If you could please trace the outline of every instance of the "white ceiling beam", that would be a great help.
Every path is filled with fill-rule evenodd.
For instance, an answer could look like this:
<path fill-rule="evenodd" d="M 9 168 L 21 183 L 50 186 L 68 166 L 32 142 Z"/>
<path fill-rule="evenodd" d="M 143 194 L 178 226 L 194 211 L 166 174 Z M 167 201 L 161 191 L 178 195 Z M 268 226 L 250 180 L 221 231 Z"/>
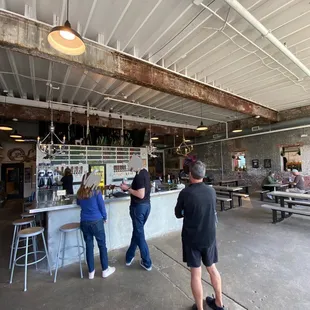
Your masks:
<path fill-rule="evenodd" d="M 261 94 L 265 94 L 267 90 L 267 89 L 271 89 L 274 88 L 278 93 L 282 93 L 280 90 L 282 89 L 281 85 L 283 85 L 284 81 L 288 82 L 288 85 L 300 87 L 306 89 L 308 86 L 308 82 L 309 81 L 305 80 L 302 82 L 295 82 L 287 80 L 283 75 L 279 74 L 277 74 L 279 75 L 262 78 L 261 77 L 260 82 L 255 83 L 255 87 L 253 87 L 253 83 L 246 86 L 242 89 L 242 92 L 246 92 L 251 96 L 255 96 Z M 301 95 L 302 93 L 301 88 L 299 92 Z M 310 93 L 309 91 L 309 95 L 310 97 Z"/>
<path fill-rule="evenodd" d="M 113 95 L 110 95 L 111 90 L 116 87 L 120 84 L 123 83 L 119 80 L 112 79 L 110 83 L 107 85 L 106 86 L 105 90 L 101 97 L 96 101 L 95 106 L 97 109 L 101 109 L 104 104 L 106 101 L 105 97 L 111 96 Z"/>
<path fill-rule="evenodd" d="M 159 61 L 159 65 L 163 67 L 165 67 L 165 62 L 164 58 L 161 58 Z"/>
<path fill-rule="evenodd" d="M 17 87 L 18 92 L 21 98 L 25 98 L 26 97 L 23 91 L 21 82 L 19 77 L 17 68 L 13 52 L 9 51 L 11 50 L 6 49 L 6 51 L 10 66 L 13 73 L 14 77 Z"/>
<path fill-rule="evenodd" d="M 4 78 L 2 73 L 0 73 L 0 83 L 2 86 L 3 90 L 5 90 L 9 91 L 8 86 Z"/>
<path fill-rule="evenodd" d="M 71 68 L 73 67 L 69 66 L 68 65 L 66 72 L 66 73 L 63 80 L 59 94 L 58 99 L 59 102 L 62 102 L 63 101 L 63 97 L 64 93 L 68 80 L 69 77 L 71 72 Z"/>
<path fill-rule="evenodd" d="M 200 41 L 199 43 L 194 46 L 177 58 L 173 60 L 171 60 L 167 59 L 167 67 L 169 67 L 179 61 L 185 58 L 186 56 L 184 55 L 188 55 L 200 46 L 205 45 L 207 41 L 208 41 L 214 37 L 218 32 L 217 30 L 213 32 L 205 38 Z M 222 10 L 222 6 L 218 7 L 220 8 L 214 9 L 214 12 L 218 13 L 221 8 Z M 206 19 L 206 21 L 213 16 L 212 12 Z M 255 7 L 256 3 L 247 9 L 249 9 L 249 10 L 254 7 Z M 256 2 L 258 3 L 262 1 L 263 0 L 260 0 Z M 233 22 L 233 19 L 232 19 L 228 22 Z M 185 68 L 183 66 L 183 69 L 179 70 L 179 72 Z M 225 41 L 228 42 L 228 41 L 229 40 Z M 166 56 L 165 54 L 164 56 Z"/>
<path fill-rule="evenodd" d="M 238 77 L 234 77 L 234 79 L 233 83 L 227 83 L 228 88 L 235 87 L 236 84 L 236 88 L 235 88 L 237 92 L 239 91 L 238 86 L 238 85 L 242 85 L 242 88 L 246 87 L 247 84 L 253 85 L 252 79 L 253 80 L 262 80 L 262 77 L 267 74 L 270 75 L 272 71 L 273 72 L 275 73 L 269 78 L 275 78 L 279 76 L 283 76 L 283 73 L 282 73 L 277 70 L 271 70 L 267 67 L 265 65 L 261 65 L 263 66 L 256 67 L 255 66 L 253 70 L 248 71 L 244 74 Z M 266 71 L 259 74 L 252 74 L 255 72 L 262 69 L 262 68 L 266 68 Z M 294 65 L 295 64 L 291 63 L 287 66 L 290 68 L 294 68 Z M 310 56 L 310 55 L 306 57 L 301 59 L 302 61 L 307 60 Z M 240 80 L 237 79 L 243 76 L 247 76 L 244 79 Z M 263 82 L 267 79 L 263 78 Z M 272 63 L 267 64 L 272 66 Z M 249 76 L 248 75 L 249 73 L 253 73 Z M 302 50 L 307 50 L 308 48 L 304 49 Z M 253 65 L 253 62 L 252 64 L 249 65 Z"/>
<path fill-rule="evenodd" d="M 267 98 L 269 98 L 269 96 L 272 96 L 272 93 L 276 92 L 278 93 L 277 89 L 281 89 L 284 94 L 285 92 L 284 88 L 285 89 L 289 88 L 294 87 L 294 84 L 288 83 L 290 82 L 286 80 L 281 83 L 278 84 L 278 87 L 274 88 L 266 89 L 265 93 L 261 95 L 257 94 L 254 94 L 250 96 L 254 98 L 256 97 Z"/>
<path fill-rule="evenodd" d="M 137 93 L 139 93 L 141 97 L 141 93 L 145 94 L 146 93 L 149 91 L 150 91 L 150 89 L 142 87 L 143 86 L 134 85 L 130 91 L 126 94 L 127 98 L 127 100 L 131 101 L 135 101 L 135 99 L 133 98 L 139 98 L 139 96 L 137 97 Z M 127 107 L 123 106 L 119 111 L 126 112 Z"/>
<path fill-rule="evenodd" d="M 273 32 L 282 27 L 292 22 L 293 21 L 295 21 L 302 16 L 309 13 L 310 11 L 309 9 L 308 11 L 294 18 L 289 20 L 282 24 L 271 30 L 271 32 Z M 293 35 L 292 31 L 291 33 L 285 35 L 285 37 L 282 37 L 278 40 L 283 40 L 288 36 L 289 36 Z M 218 60 L 215 63 L 211 64 L 213 65 L 220 62 L 227 57 L 227 55 L 222 58 Z M 301 43 L 301 42 L 298 42 L 290 46 L 290 50 L 291 49 Z M 239 47 L 237 50 L 233 51 L 234 52 L 229 51 L 229 55 L 236 51 L 241 50 Z M 243 47 L 245 48 L 251 44 L 247 44 Z M 255 63 L 259 62 L 262 60 L 258 59 Z M 264 60 L 265 60 L 269 57 L 265 57 Z M 263 19 L 264 19 L 267 17 L 265 16 Z M 302 43 L 304 41 L 306 40 L 302 40 Z M 305 39 L 308 40 L 309 38 Z M 280 54 L 280 51 L 279 53 L 276 54 Z M 240 70 L 240 69 L 241 68 L 237 69 Z M 269 46 L 271 45 L 266 45 Z M 209 72 L 208 74 L 210 75 Z M 241 59 L 240 57 L 239 59 Z"/>
<path fill-rule="evenodd" d="M 78 33 L 82 33 L 82 27 L 80 22 L 78 20 L 77 25 L 77 29 L 76 29 Z"/>
<path fill-rule="evenodd" d="M 116 42 L 116 48 L 119 52 L 121 49 L 121 43 L 118 39 Z M 135 55 L 134 55 L 135 57 L 137 56 Z"/>
<path fill-rule="evenodd" d="M 142 57 L 144 57 L 161 38 L 177 23 L 192 7 L 193 5 L 191 2 L 172 23 L 166 28 L 156 40 L 152 41 L 152 43 L 147 49 L 142 52 L 141 53 Z"/>
<path fill-rule="evenodd" d="M 203 77 L 207 74 L 212 81 L 213 79 L 213 77 L 212 76 L 218 72 L 219 72 L 226 69 L 235 64 L 252 56 L 256 58 L 257 56 L 249 53 L 247 54 L 246 54 L 241 57 L 237 58 L 223 66 L 217 67 L 212 72 L 208 67 L 204 69 L 197 73 L 195 74 L 198 74 L 198 79 L 202 78 Z M 214 78 L 218 81 L 219 79 L 218 77 Z M 232 54 L 234 54 L 233 51 Z"/>
<path fill-rule="evenodd" d="M 133 94 L 135 93 L 140 89 L 142 89 L 142 86 L 138 85 L 131 85 L 131 87 L 130 91 L 126 92 L 125 96 L 127 97 L 127 100 L 131 101 L 130 97 L 135 95 Z M 124 107 L 123 107 L 118 111 L 121 111 L 126 108 Z"/>
<path fill-rule="evenodd" d="M 85 37 L 87 31 L 89 26 L 89 24 L 92 18 L 93 14 L 94 11 L 97 3 L 97 0 L 93 0 L 91 8 L 89 13 L 88 16 L 84 29 L 82 35 L 82 37 Z"/>
<path fill-rule="evenodd" d="M 145 24 L 163 0 L 158 0 L 156 4 L 152 9 L 150 12 L 139 26 L 136 30 L 135 32 L 127 42 L 123 48 L 122 51 L 126 51 L 125 50 L 128 46 Z"/>
<path fill-rule="evenodd" d="M 284 83 L 280 86 L 282 87 L 278 87 L 271 89 L 267 90 L 264 94 L 264 92 L 258 92 L 252 96 L 254 97 L 258 97 L 265 98 L 264 101 L 265 104 L 267 104 L 267 100 L 271 97 L 276 97 L 280 90 L 280 92 L 287 94 L 287 98 L 285 99 L 296 98 L 300 97 L 300 88 L 296 85 L 294 84 L 286 82 L 286 84 Z M 292 90 L 292 89 L 296 89 L 297 86 L 298 92 L 298 93 L 291 96 L 288 95 L 291 94 Z M 307 97 L 310 98 L 310 94 L 307 94 Z M 274 104 L 272 100 L 271 105 L 273 105 Z M 272 94 L 273 92 L 274 94 L 274 95 Z M 283 103 L 283 98 L 282 101 Z"/>
<path fill-rule="evenodd" d="M 246 87 L 246 88 L 240 91 L 238 91 L 238 93 L 243 94 L 251 98 L 256 95 L 256 92 L 260 93 L 262 89 L 262 87 L 266 93 L 269 89 L 275 88 L 278 89 L 284 84 L 290 85 L 294 84 L 283 76 L 278 79 L 274 80 L 274 77 L 270 77 L 260 83 L 255 84 L 255 86 Z"/>
<path fill-rule="evenodd" d="M 104 34 L 102 33 L 98 33 L 97 36 L 97 42 L 102 45 L 104 45 Z"/>
<path fill-rule="evenodd" d="M 79 82 L 75 88 L 74 92 L 73 93 L 69 102 L 72 103 L 73 103 L 74 100 L 76 96 L 84 81 L 88 73 L 88 72 L 89 71 L 85 70 L 82 75 Z"/>
<path fill-rule="evenodd" d="M 167 104 L 160 104 L 156 106 L 156 108 L 160 108 L 171 109 L 172 106 L 175 106 L 178 111 L 182 112 L 182 103 L 184 108 L 184 102 L 185 104 L 187 100 L 185 98 L 181 98 L 177 97 L 178 98 L 174 98 L 174 100 L 170 100 Z"/>
<path fill-rule="evenodd" d="M 60 17 L 54 13 L 53 16 L 53 27 L 61 25 L 60 24 Z"/>
<path fill-rule="evenodd" d="M 260 70 L 264 68 L 269 71 L 271 70 L 268 67 L 263 64 L 259 66 L 256 66 L 257 63 L 262 63 L 260 59 L 256 61 L 251 63 L 237 69 L 236 71 L 225 74 L 223 76 L 219 77 L 219 79 L 228 78 L 233 74 L 234 74 L 234 79 L 228 82 L 224 82 L 227 86 L 228 84 L 230 88 L 237 84 L 238 85 L 243 85 L 243 82 L 247 82 L 252 79 L 255 79 L 261 76 L 262 74 L 257 75 L 253 74 L 250 75 L 250 77 L 249 77 L 249 73 L 253 73 Z M 263 61 L 269 65 L 272 65 L 272 62 L 267 63 L 268 57 L 265 57 Z M 310 48 L 310 47 L 298 51 L 298 54 L 305 51 Z M 235 73 L 241 71 L 242 74 L 236 76 Z M 253 66 L 253 70 L 246 70 L 247 68 Z M 306 58 L 301 58 L 302 62 L 303 61 L 310 57 L 304 57 Z M 299 44 L 299 43 L 295 44 L 290 47 L 293 47 Z M 293 67 L 289 63 L 288 67 Z M 240 80 L 239 79 L 243 77 L 245 77 L 244 79 Z M 265 75 L 267 71 L 263 73 Z"/>
<path fill-rule="evenodd" d="M 117 29 L 123 18 L 127 12 L 132 2 L 132 0 L 128 0 L 127 4 L 122 12 L 122 13 L 114 27 L 107 40 L 106 44 L 109 45 L 109 43 L 114 34 Z"/>
<path fill-rule="evenodd" d="M 33 19 L 37 19 L 37 0 L 32 0 L 32 17 Z"/>
<path fill-rule="evenodd" d="M 99 77 L 95 78 L 94 82 L 91 88 L 89 89 L 84 97 L 81 102 L 83 103 L 87 102 L 89 97 L 96 87 L 100 82 L 103 78 L 103 76 L 97 76 Z"/>
<path fill-rule="evenodd" d="M 35 67 L 34 60 L 33 56 L 29 56 L 29 66 L 31 78 L 32 87 L 33 95 L 34 100 L 38 100 L 36 89 L 36 82 Z"/>
<path fill-rule="evenodd" d="M 309 13 L 310 11 L 310 10 L 306 12 L 305 12 L 297 17 L 295 17 L 292 19 L 286 21 L 280 25 L 269 31 L 273 32 L 278 29 L 303 16 Z M 285 35 L 285 37 L 282 37 L 278 40 L 284 40 L 285 38 L 294 34 L 294 32 L 292 32 L 290 33 Z M 237 52 L 243 49 L 239 48 L 232 52 L 230 49 L 228 52 L 230 54 L 228 54 L 230 57 L 232 53 Z M 226 55 L 225 56 L 213 63 L 211 64 L 213 65 L 220 62 L 228 56 Z M 261 20 L 262 21 L 269 17 L 272 13 L 269 14 L 264 16 Z M 286 3 L 278 8 L 278 10 L 282 9 L 282 8 L 287 6 L 288 3 Z M 249 45 L 252 45 L 249 43 L 245 45 L 244 46 L 245 50 Z M 270 46 L 269 42 L 268 44 L 264 46 L 264 48 Z M 242 57 L 237 60 L 241 60 L 245 57 L 243 55 Z M 232 39 L 238 36 L 236 35 L 235 34 L 232 38 Z M 220 70 L 225 67 L 222 67 L 217 70 L 218 71 Z M 211 72 L 210 74 L 208 70 L 208 75 L 212 75 L 212 74 Z M 204 71 L 201 71 L 202 75 L 204 74 Z M 292 2 L 294 1 L 290 1 L 290 3 Z M 251 31 L 249 32 L 248 30 L 249 34 Z M 204 69 L 207 70 L 207 68 Z M 227 40 L 230 41 L 232 40 Z"/>
<path fill-rule="evenodd" d="M 146 107 L 154 107 L 158 108 L 163 106 L 166 107 L 165 103 L 166 104 L 172 101 L 176 100 L 176 98 L 168 94 L 165 94 L 168 96 L 164 96 L 159 99 L 160 98 L 157 98 L 157 100 L 152 102 L 152 104 L 149 104 L 151 103 L 145 101 L 141 102 L 140 103 L 141 107 L 145 107 L 140 109 L 134 112 L 140 113 Z M 162 100 L 165 98 L 167 98 L 167 100 L 165 101 Z M 158 97 L 160 96 L 156 96 Z"/>
<path fill-rule="evenodd" d="M 39 101 L 9 97 L 0 96 L 0 101 L 5 102 L 9 104 L 13 104 L 32 107 L 43 108 L 48 109 L 49 107 L 48 103 Z M 176 123 L 165 121 L 160 121 L 152 119 L 146 118 L 141 118 L 135 117 L 128 115 L 123 115 L 123 119 L 127 121 L 138 122 L 142 123 L 149 124 L 179 128 L 184 128 L 184 124 Z M 86 107 L 75 105 L 54 102 L 53 105 L 54 109 L 58 111 L 63 111 L 68 112 L 72 111 L 72 107 L 76 113 L 79 113 L 83 114 L 87 111 Z M 97 115 L 100 117 L 119 119 L 120 114 L 116 113 L 112 113 L 101 111 L 95 109 L 91 109 L 90 113 Z M 187 129 L 195 129 L 195 126 L 188 125 Z"/>
<path fill-rule="evenodd" d="M 252 45 L 253 45 L 262 52 L 268 56 L 274 61 L 278 63 L 279 65 L 283 67 L 282 64 L 275 59 L 269 54 L 251 40 L 245 35 L 247 32 L 246 30 L 244 35 L 242 32 L 238 31 L 233 25 L 228 22 L 225 24 L 230 28 L 236 32 L 236 34 L 230 38 L 232 38 L 232 39 L 240 35 L 245 39 Z M 209 11 L 215 16 L 221 20 L 225 22 L 225 20 L 219 15 L 208 7 L 204 5 L 201 5 L 204 7 Z M 202 56 L 201 56 L 197 59 L 193 61 L 190 65 L 188 63 L 187 66 L 191 66 L 199 60 L 209 54 L 209 51 Z M 299 77 L 292 72 L 290 71 L 288 72 L 297 78 Z M 219 45 L 216 47 L 223 46 L 223 43 Z M 229 39 L 224 42 L 226 43 L 231 40 Z M 285 67 L 283 68 L 287 70 Z M 250 32 L 252 31 L 247 31 Z"/>
<path fill-rule="evenodd" d="M 208 120 L 216 122 L 223 122 L 225 121 L 217 120 L 213 119 L 204 117 L 201 118 L 200 116 L 190 115 L 185 114 L 178 111 L 173 111 L 162 109 L 157 108 L 152 106 L 142 106 L 138 104 L 114 98 L 107 98 L 112 101 L 120 102 L 134 106 L 140 106 L 145 109 L 152 111 L 160 112 L 177 115 L 186 116 L 193 118 L 199 119 Z M 137 114 L 136 111 L 135 114 Z M 184 128 L 184 125 L 183 126 Z"/>
<path fill-rule="evenodd" d="M 0 0 L 0 8 L 6 10 L 7 8 L 6 0 Z"/>
<path fill-rule="evenodd" d="M 266 102 L 267 106 L 269 104 L 276 106 L 275 107 L 281 106 L 282 109 L 282 106 L 293 105 L 297 106 L 298 103 L 305 102 L 310 103 L 310 97 L 308 93 L 302 96 L 299 95 L 299 91 L 296 92 L 296 88 L 295 91 L 293 93 L 294 97 L 286 98 L 284 99 L 282 98 L 278 100 L 274 100 L 274 98 L 271 99 L 273 100 L 267 100 Z M 290 94 L 292 93 L 291 91 Z"/>
<path fill-rule="evenodd" d="M 134 101 L 137 102 L 141 103 L 141 101 L 142 101 L 144 105 L 152 105 L 158 101 L 159 100 L 166 98 L 168 95 L 169 94 L 162 93 L 149 89 L 145 89 L 143 94 L 142 95 L 140 94 L 139 96 L 134 98 Z M 128 107 L 125 111 L 125 112 L 130 113 L 132 113 L 133 107 Z"/>
<path fill-rule="evenodd" d="M 24 16 L 31 19 L 35 19 L 36 21 L 37 17 L 37 9 L 36 0 L 32 0 L 32 5 L 26 4 L 25 3 L 24 12 Z"/>
<path fill-rule="evenodd" d="M 93 106 L 96 107 L 98 107 L 100 103 L 104 101 L 104 96 L 107 96 L 107 93 L 109 89 L 110 89 L 112 85 L 118 81 L 114 79 L 109 77 L 105 77 L 107 80 L 107 82 L 104 82 L 104 85 L 102 89 L 101 90 L 101 94 L 97 96 L 99 97 L 93 102 Z"/>
<path fill-rule="evenodd" d="M 248 23 L 258 31 L 279 50 L 287 57 L 293 62 L 295 63 L 297 67 L 310 77 L 310 70 L 285 46 L 283 45 L 281 41 L 277 38 L 259 21 L 236 0 L 226 0 L 224 1 L 228 4 L 245 19 L 249 22 Z"/>
<path fill-rule="evenodd" d="M 170 54 L 175 48 L 179 46 L 182 42 L 188 38 L 190 39 L 189 36 L 195 32 L 197 30 L 204 24 L 212 17 L 212 14 L 209 14 L 209 15 L 196 25 L 193 27 L 191 29 L 188 33 L 181 38 L 172 46 L 159 56 L 154 55 L 155 62 L 156 62 L 160 59 L 158 58 L 163 58 Z M 184 44 L 186 44 L 185 42 Z"/>
<path fill-rule="evenodd" d="M 196 58 L 191 62 L 183 65 L 183 67 L 179 67 L 179 70 L 177 71 L 181 72 L 187 68 L 191 67 L 192 66 L 196 63 L 197 63 L 202 59 L 215 51 L 220 48 L 228 42 L 230 40 L 226 40 L 210 49 L 205 53 L 200 55 L 200 57 Z M 214 32 L 204 40 L 191 49 L 191 50 L 187 52 L 190 53 L 199 46 L 200 46 L 204 43 L 209 40 L 217 33 L 219 33 L 216 31 Z M 181 56 L 178 60 L 182 59 L 182 57 Z M 166 64 L 169 66 L 172 64 Z"/>
<path fill-rule="evenodd" d="M 109 92 L 108 96 L 117 97 L 118 97 L 120 92 L 130 84 L 126 82 L 123 82 L 122 84 L 118 86 L 110 92 Z M 105 102 L 105 104 L 104 102 L 100 108 L 102 109 L 106 106 L 107 102 Z M 126 99 L 124 98 L 122 97 L 122 99 Z"/>

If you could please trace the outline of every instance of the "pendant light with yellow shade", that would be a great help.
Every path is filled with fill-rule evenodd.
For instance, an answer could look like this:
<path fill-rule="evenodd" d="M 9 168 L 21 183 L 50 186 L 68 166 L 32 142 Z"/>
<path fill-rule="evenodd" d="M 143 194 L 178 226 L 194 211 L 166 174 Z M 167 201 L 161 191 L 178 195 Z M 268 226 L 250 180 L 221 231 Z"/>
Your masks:
<path fill-rule="evenodd" d="M 48 41 L 53 48 L 62 53 L 68 55 L 77 56 L 83 54 L 85 51 L 85 44 L 81 36 L 78 32 L 71 28 L 71 25 L 69 21 L 69 0 L 67 0 L 67 19 L 64 26 L 57 26 L 53 28 L 48 35 Z"/>

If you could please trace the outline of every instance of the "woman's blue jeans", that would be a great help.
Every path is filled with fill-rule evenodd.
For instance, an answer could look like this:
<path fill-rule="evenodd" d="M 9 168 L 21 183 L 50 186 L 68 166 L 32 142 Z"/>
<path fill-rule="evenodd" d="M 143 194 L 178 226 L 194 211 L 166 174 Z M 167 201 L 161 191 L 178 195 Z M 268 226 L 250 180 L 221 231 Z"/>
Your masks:
<path fill-rule="evenodd" d="M 91 222 L 85 221 L 80 223 L 86 245 L 86 256 L 88 267 L 89 272 L 93 272 L 95 268 L 94 261 L 94 245 L 93 238 L 96 238 L 100 254 L 100 258 L 102 270 L 106 270 L 108 267 L 108 256 L 106 244 L 106 240 L 103 219 L 99 219 L 101 220 Z"/>
<path fill-rule="evenodd" d="M 138 246 L 139 247 L 143 264 L 148 268 L 152 266 L 152 262 L 150 258 L 149 249 L 146 240 L 145 241 L 144 226 L 150 213 L 151 208 L 150 203 L 143 203 L 139 204 L 130 204 L 130 215 L 132 220 L 133 230 L 131 241 L 131 243 L 127 251 L 126 256 L 126 262 L 130 262 L 135 255 L 135 252 Z"/>

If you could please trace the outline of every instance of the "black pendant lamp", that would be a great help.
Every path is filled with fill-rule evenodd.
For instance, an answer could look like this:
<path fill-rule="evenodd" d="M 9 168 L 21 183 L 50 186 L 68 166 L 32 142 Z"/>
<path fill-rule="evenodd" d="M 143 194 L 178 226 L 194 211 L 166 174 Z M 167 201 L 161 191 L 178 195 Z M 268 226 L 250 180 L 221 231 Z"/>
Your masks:
<path fill-rule="evenodd" d="M 69 0 L 67 0 L 67 19 L 64 26 L 57 26 L 53 28 L 48 35 L 48 41 L 52 47 L 58 51 L 67 55 L 77 56 L 83 54 L 85 51 L 85 45 L 81 36 L 78 32 L 72 29 L 69 20 Z"/>
<path fill-rule="evenodd" d="M 195 129 L 198 131 L 203 131 L 208 130 L 208 127 L 203 124 L 202 117 L 202 103 L 201 106 L 201 121 L 200 125 Z"/>

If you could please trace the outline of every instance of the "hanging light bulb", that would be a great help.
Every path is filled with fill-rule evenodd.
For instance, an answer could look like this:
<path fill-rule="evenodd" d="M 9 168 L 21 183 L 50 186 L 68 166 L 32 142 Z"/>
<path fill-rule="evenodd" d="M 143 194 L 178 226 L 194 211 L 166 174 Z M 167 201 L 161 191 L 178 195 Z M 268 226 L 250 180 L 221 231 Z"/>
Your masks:
<path fill-rule="evenodd" d="M 198 131 L 204 131 L 208 129 L 208 127 L 203 124 L 202 117 L 202 103 L 201 106 L 201 121 L 200 125 L 195 129 Z"/>
<path fill-rule="evenodd" d="M 71 25 L 69 21 L 69 0 L 67 0 L 67 19 L 64 26 L 57 26 L 53 28 L 48 35 L 48 41 L 53 48 L 62 53 L 69 55 L 75 56 L 83 54 L 85 51 L 85 44 L 81 36 L 78 32 L 71 28 Z"/>

